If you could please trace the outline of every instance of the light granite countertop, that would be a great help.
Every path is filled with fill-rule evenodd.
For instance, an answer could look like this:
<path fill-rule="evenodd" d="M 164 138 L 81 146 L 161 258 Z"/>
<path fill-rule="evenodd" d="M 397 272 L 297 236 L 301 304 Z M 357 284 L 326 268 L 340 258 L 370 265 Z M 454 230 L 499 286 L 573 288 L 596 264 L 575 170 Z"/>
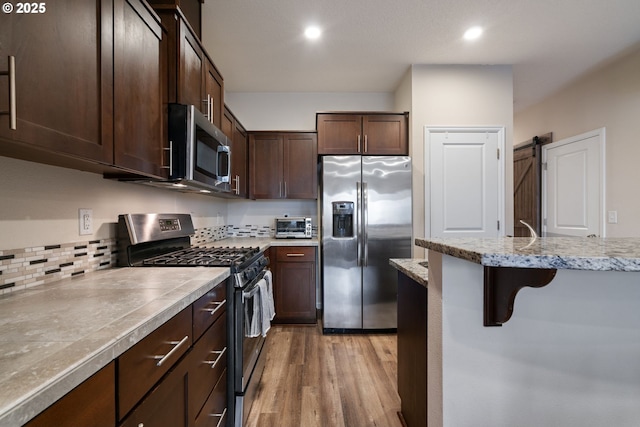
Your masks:
<path fill-rule="evenodd" d="M 229 268 L 223 267 L 146 267 L 142 268 L 116 268 L 92 272 L 85 275 L 0 296 L 0 425 L 4 427 L 20 426 L 49 406 L 167 321 L 229 276 Z M 283 239 L 243 237 L 225 239 L 205 245 L 210 247 L 257 246 L 263 251 L 272 246 L 319 246 L 318 239 Z"/>
<path fill-rule="evenodd" d="M 389 261 L 392 266 L 418 283 L 425 287 L 428 287 L 428 275 L 427 260 L 423 259 L 390 259 Z"/>
<path fill-rule="evenodd" d="M 636 272 L 640 271 L 640 238 L 545 237 L 541 237 L 533 241 L 529 238 L 502 237 L 504 238 L 427 238 L 415 240 L 416 245 L 438 252 L 486 266 L 587 270 L 598 271 L 621 271 Z"/>

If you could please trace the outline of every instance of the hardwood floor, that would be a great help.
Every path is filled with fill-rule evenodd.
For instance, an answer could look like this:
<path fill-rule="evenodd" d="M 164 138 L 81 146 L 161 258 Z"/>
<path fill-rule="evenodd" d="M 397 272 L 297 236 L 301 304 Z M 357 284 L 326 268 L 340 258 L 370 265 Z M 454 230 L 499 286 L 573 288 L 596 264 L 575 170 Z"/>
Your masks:
<path fill-rule="evenodd" d="M 248 427 L 362 427 L 369 426 L 402 427 L 398 416 L 400 401 L 397 391 L 397 350 L 395 334 L 351 335 L 323 335 L 320 322 L 315 326 L 274 325 L 268 335 L 266 366 L 247 423 Z"/>

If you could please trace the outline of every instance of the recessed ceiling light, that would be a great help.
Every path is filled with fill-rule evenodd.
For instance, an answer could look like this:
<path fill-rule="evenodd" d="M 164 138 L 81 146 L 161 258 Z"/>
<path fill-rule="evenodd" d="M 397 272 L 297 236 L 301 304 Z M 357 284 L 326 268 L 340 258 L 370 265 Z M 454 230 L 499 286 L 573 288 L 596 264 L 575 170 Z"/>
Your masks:
<path fill-rule="evenodd" d="M 464 34 L 464 38 L 467 40 L 474 40 L 478 38 L 482 35 L 483 31 L 484 30 L 480 27 L 472 27 L 467 30 Z"/>
<path fill-rule="evenodd" d="M 316 26 L 310 26 L 305 29 L 304 33 L 305 37 L 309 39 L 314 40 L 319 38 L 322 32 L 320 28 Z"/>

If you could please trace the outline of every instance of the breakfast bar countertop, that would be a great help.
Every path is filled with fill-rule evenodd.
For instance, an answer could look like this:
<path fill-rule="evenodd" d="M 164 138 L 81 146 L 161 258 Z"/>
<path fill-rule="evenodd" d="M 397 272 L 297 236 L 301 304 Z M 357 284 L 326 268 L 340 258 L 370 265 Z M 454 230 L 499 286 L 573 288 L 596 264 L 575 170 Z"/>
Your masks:
<path fill-rule="evenodd" d="M 415 238 L 416 245 L 441 253 L 490 267 L 508 267 L 605 271 L 625 271 L 636 272 L 640 271 L 640 238 L 556 237 L 544 237 L 533 239 L 522 237 L 500 237 L 498 238 Z"/>

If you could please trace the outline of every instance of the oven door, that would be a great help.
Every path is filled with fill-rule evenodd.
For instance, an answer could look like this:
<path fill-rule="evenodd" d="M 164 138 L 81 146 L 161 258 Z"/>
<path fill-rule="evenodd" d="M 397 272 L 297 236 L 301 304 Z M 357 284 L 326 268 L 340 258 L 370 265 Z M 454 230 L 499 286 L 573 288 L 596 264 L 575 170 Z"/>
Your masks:
<path fill-rule="evenodd" d="M 234 383 L 235 397 L 235 426 L 237 427 L 245 425 L 251 405 L 254 399 L 261 376 L 264 369 L 265 359 L 263 350 L 266 339 L 261 334 L 256 337 L 248 337 L 245 329 L 247 322 L 250 322 L 254 314 L 252 309 L 258 290 L 258 282 L 264 277 L 264 271 L 248 285 L 243 288 L 236 288 L 235 293 L 234 321 L 235 327 L 234 333 L 235 337 Z"/>

